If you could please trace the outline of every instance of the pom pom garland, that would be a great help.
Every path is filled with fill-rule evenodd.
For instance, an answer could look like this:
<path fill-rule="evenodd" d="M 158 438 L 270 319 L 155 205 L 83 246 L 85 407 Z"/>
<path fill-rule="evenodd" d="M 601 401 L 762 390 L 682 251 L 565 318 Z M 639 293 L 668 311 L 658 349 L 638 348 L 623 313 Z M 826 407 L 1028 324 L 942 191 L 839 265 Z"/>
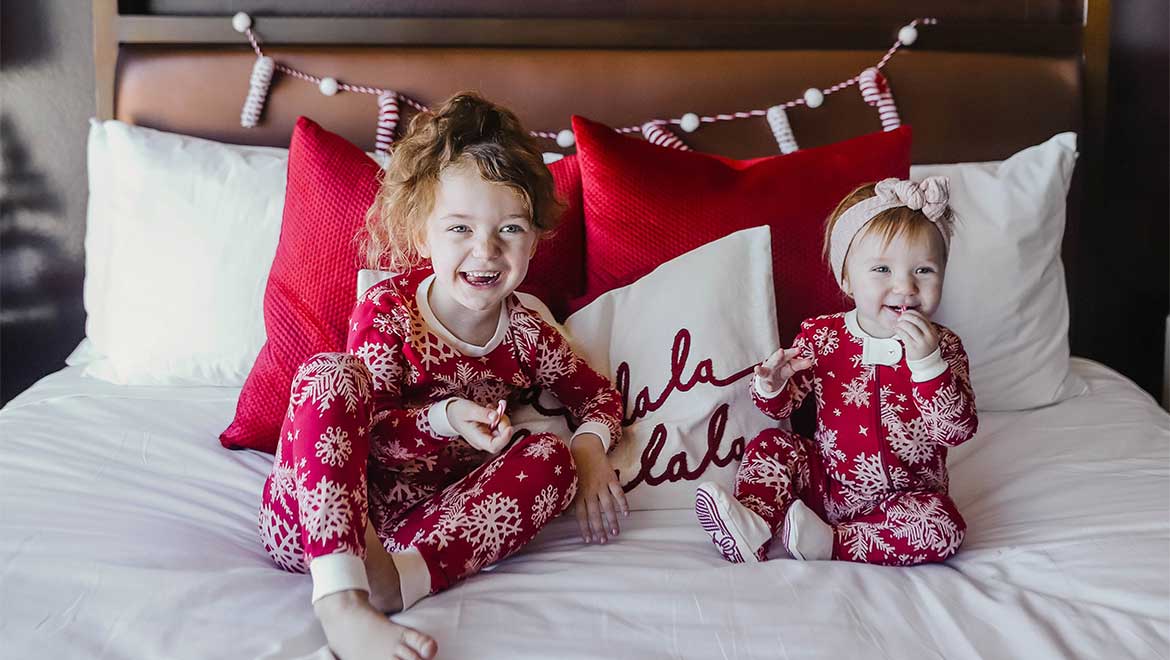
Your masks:
<path fill-rule="evenodd" d="M 390 115 L 398 115 L 398 104 L 404 103 L 419 111 L 428 110 L 427 106 L 409 97 L 376 87 L 343 83 L 332 77 L 318 77 L 276 62 L 264 54 L 252 26 L 254 21 L 246 12 L 239 12 L 232 17 L 232 28 L 246 35 L 258 58 L 253 70 L 250 90 L 241 113 L 241 126 L 254 127 L 259 120 L 274 70 L 295 79 L 316 84 L 323 95 L 332 97 L 341 91 L 379 95 L 379 118 L 377 146 L 380 154 L 392 144 L 398 117 L 391 120 Z M 687 133 L 697 130 L 702 124 L 766 116 L 781 149 L 785 154 L 798 149 L 786 116 L 786 110 L 801 105 L 811 108 L 820 107 L 827 96 L 861 82 L 862 74 L 828 87 L 807 89 L 801 97 L 763 109 L 703 116 L 689 112 L 678 119 L 657 119 L 638 125 L 615 129 L 620 133 L 627 134 L 641 131 L 648 140 L 656 144 L 684 150 L 690 149 L 669 126 L 674 123 Z M 892 130 L 901 124 L 886 79 L 879 74 L 870 80 L 879 90 L 875 97 L 872 89 L 862 90 L 866 102 L 878 107 L 884 130 Z M 917 42 L 919 25 L 935 25 L 938 21 L 932 18 L 919 18 L 902 27 L 895 42 L 871 70 L 880 71 L 899 49 Z M 553 140 L 562 148 L 571 148 L 576 142 L 570 129 L 557 131 L 531 131 L 532 136 Z M 388 124 L 388 135 L 383 135 Z"/>
<path fill-rule="evenodd" d="M 799 148 L 796 141 L 789 122 L 786 111 L 783 106 L 777 105 L 768 109 L 767 114 L 767 119 L 781 152 L 787 154 L 797 151 Z"/>
<path fill-rule="evenodd" d="M 667 127 L 667 123 L 663 120 L 654 120 L 641 125 L 641 131 L 643 136 L 647 141 L 659 146 L 676 149 L 684 151 L 691 151 L 691 148 L 685 144 L 682 140 Z"/>
<path fill-rule="evenodd" d="M 251 76 L 249 91 L 245 100 L 240 119 L 241 126 L 245 128 L 252 128 L 257 125 L 263 109 L 275 68 L 275 61 L 269 56 L 260 56 L 255 61 Z"/>

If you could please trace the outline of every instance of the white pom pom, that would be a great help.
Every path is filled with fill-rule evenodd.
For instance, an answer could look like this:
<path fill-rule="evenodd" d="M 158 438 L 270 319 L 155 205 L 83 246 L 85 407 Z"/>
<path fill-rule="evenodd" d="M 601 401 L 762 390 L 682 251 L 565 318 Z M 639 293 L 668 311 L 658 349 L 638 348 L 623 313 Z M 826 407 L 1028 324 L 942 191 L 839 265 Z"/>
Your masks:
<path fill-rule="evenodd" d="M 694 113 L 686 113 L 681 118 L 680 127 L 687 133 L 693 132 L 699 128 L 700 124 L 700 119 L 698 115 Z"/>
<path fill-rule="evenodd" d="M 252 26 L 252 20 L 249 14 L 241 11 L 235 14 L 232 19 L 232 27 L 238 32 L 243 33 Z"/>
<path fill-rule="evenodd" d="M 898 39 L 903 45 L 908 46 L 912 45 L 918 39 L 918 31 L 914 25 L 906 25 L 899 30 L 898 35 Z"/>
<path fill-rule="evenodd" d="M 556 137 L 556 143 L 562 148 L 571 148 L 575 143 L 575 134 L 569 129 L 564 129 L 559 131 Z"/>
<path fill-rule="evenodd" d="M 824 101 L 824 94 L 820 89 L 814 88 L 809 88 L 804 92 L 803 97 L 807 106 L 811 108 L 816 108 L 821 106 Z"/>
<path fill-rule="evenodd" d="M 329 77 L 324 77 L 319 84 L 319 91 L 326 96 L 334 96 L 339 90 L 339 83 L 335 78 Z"/>

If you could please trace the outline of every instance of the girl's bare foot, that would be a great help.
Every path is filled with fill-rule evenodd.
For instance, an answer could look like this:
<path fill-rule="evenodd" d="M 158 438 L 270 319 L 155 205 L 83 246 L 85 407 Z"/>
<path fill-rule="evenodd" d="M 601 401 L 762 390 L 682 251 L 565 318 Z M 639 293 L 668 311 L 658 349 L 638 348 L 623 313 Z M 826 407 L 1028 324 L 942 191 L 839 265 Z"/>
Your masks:
<path fill-rule="evenodd" d="M 416 630 L 396 624 L 371 605 L 365 591 L 349 590 L 328 595 L 314 603 L 315 612 L 322 625 L 331 649 L 340 660 L 380 659 L 393 658 L 399 660 L 426 660 L 434 657 L 437 652 L 437 644 L 433 638 Z"/>

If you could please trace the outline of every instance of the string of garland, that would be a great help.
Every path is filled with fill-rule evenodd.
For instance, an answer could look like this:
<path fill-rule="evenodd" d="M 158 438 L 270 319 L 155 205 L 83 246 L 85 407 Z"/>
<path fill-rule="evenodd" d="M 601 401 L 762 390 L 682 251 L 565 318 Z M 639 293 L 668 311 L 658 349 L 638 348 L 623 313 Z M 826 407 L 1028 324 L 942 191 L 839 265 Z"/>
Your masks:
<path fill-rule="evenodd" d="M 828 96 L 857 84 L 865 102 L 877 109 L 884 130 L 889 131 L 900 127 L 900 119 L 888 80 L 881 70 L 902 47 L 912 45 L 918 38 L 918 26 L 938 24 L 935 18 L 917 18 L 901 28 L 895 41 L 878 62 L 855 76 L 826 88 L 810 87 L 799 97 L 767 108 L 704 116 L 689 112 L 677 118 L 653 119 L 638 125 L 614 129 L 622 133 L 638 133 L 654 144 L 684 150 L 690 149 L 672 129 L 676 126 L 687 133 L 694 132 L 704 124 L 761 117 L 765 118 L 783 154 L 799 150 L 786 111 L 802 105 L 811 108 L 820 107 Z M 401 103 L 420 111 L 428 110 L 427 106 L 394 90 L 342 82 L 333 77 L 319 77 L 282 64 L 264 53 L 252 25 L 252 17 L 241 11 L 231 18 L 234 30 L 245 34 L 257 56 L 251 75 L 249 89 L 241 113 L 241 126 L 251 128 L 258 124 L 274 74 L 278 72 L 316 85 L 322 94 L 332 97 L 341 91 L 377 96 L 376 153 L 387 155 L 396 135 Z M 562 148 L 573 147 L 575 139 L 571 129 L 556 131 L 531 131 L 534 136 L 555 141 Z"/>

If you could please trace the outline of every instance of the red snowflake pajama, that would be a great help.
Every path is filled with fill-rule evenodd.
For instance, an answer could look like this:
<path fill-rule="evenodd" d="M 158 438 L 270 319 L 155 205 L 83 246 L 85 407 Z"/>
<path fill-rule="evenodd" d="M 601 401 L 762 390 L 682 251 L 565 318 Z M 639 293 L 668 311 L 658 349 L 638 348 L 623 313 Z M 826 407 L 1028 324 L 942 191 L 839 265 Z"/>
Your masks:
<path fill-rule="evenodd" d="M 351 315 L 345 353 L 319 354 L 304 363 L 292 383 L 289 413 L 282 431 L 272 473 L 265 486 L 259 524 L 266 548 L 281 568 L 313 573 L 314 600 L 334 591 L 369 588 L 362 560 L 367 517 L 399 570 L 405 606 L 515 552 L 570 503 L 576 489 L 575 469 L 565 440 L 546 433 L 526 438 L 519 433 L 510 448 L 495 458 L 472 448 L 453 429 L 445 411 L 451 399 L 464 399 L 493 410 L 501 400 L 516 405 L 540 388 L 552 392 L 568 410 L 578 434 L 597 434 L 606 450 L 621 434 L 621 400 L 613 385 L 574 353 L 560 332 L 514 295 L 503 303 L 494 336 L 484 345 L 467 344 L 445 328 L 430 308 L 427 297 L 435 276 L 421 269 L 387 279 L 364 292 Z"/>
<path fill-rule="evenodd" d="M 764 393 L 753 383 L 753 398 L 760 410 L 776 419 L 787 419 L 809 393 L 817 403 L 817 429 L 811 440 L 780 430 L 766 430 L 749 443 L 737 475 L 735 498 L 778 531 L 792 502 L 798 497 L 833 528 L 834 536 L 833 558 L 868 563 L 905 565 L 944 560 L 959 549 L 966 526 L 947 493 L 946 449 L 971 439 L 977 430 L 977 420 L 966 355 L 956 334 L 938 325 L 939 349 L 921 360 L 908 360 L 897 339 L 872 337 L 863 331 L 854 311 L 805 320 L 793 344 L 802 357 L 812 359 L 812 367 L 793 376 L 779 391 Z"/>
<path fill-rule="evenodd" d="M 406 605 L 427 594 L 438 592 L 521 549 L 542 526 L 566 508 L 575 493 L 576 479 L 571 456 L 564 442 L 549 433 L 520 437 L 503 453 L 485 462 L 486 455 L 456 437 L 437 453 L 389 466 L 369 460 L 369 430 L 372 419 L 371 376 L 360 359 L 350 354 L 318 354 L 305 363 L 293 383 L 289 417 L 285 421 L 272 473 L 265 484 L 260 519 L 262 541 L 276 563 L 286 570 L 304 572 L 320 556 L 359 562 L 364 556 L 367 515 L 399 569 Z M 321 375 L 331 376 L 327 388 L 320 388 Z"/>

